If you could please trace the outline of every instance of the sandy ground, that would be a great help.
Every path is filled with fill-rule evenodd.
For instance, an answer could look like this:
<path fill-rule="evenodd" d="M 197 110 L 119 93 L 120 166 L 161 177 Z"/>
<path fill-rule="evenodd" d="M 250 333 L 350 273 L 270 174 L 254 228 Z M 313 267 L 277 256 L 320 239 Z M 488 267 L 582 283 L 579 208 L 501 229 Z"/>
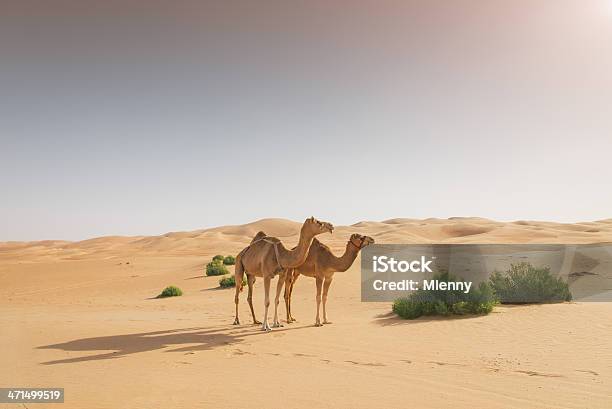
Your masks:
<path fill-rule="evenodd" d="M 273 219 L 250 224 L 153 237 L 108 237 L 79 242 L 0 243 L 0 350 L 2 354 L 0 381 L 2 387 L 65 387 L 66 403 L 62 405 L 29 404 L 28 407 L 103 408 L 263 408 L 398 408 L 612 408 L 612 303 L 575 303 L 535 306 L 499 307 L 490 315 L 470 318 L 401 320 L 391 315 L 389 303 L 360 303 L 359 260 L 346 273 L 338 273 L 330 291 L 329 314 L 333 324 L 318 328 L 313 326 L 315 312 L 314 279 L 300 278 L 294 292 L 294 314 L 299 321 L 266 334 L 250 323 L 245 293 L 241 300 L 242 326 L 233 326 L 233 290 L 218 290 L 218 277 L 202 277 L 203 266 L 215 253 L 234 254 L 260 229 L 283 238 L 289 246 L 297 242 L 298 223 Z M 500 223 L 482 219 L 422 220 L 397 219 L 384 222 L 366 222 L 337 229 L 333 236 L 321 236 L 338 254 L 352 231 L 372 235 L 378 243 L 453 242 L 491 243 L 500 242 L 582 243 L 612 241 L 612 220 L 571 225 L 531 222 Z M 182 287 L 185 296 L 168 299 L 152 298 L 169 283 Z M 264 312 L 261 281 L 256 284 L 255 305 L 258 316 Z"/>

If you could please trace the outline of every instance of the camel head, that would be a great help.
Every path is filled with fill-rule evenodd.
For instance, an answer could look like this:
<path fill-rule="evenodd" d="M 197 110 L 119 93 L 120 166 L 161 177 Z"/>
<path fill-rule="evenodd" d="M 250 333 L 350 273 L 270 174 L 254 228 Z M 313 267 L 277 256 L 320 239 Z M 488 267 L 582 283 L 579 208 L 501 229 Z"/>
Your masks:
<path fill-rule="evenodd" d="M 351 235 L 351 236 L 348 242 L 355 246 L 358 250 L 360 250 L 369 245 L 375 243 L 375 241 L 372 237 L 368 236 L 364 236 L 356 233 Z"/>
<path fill-rule="evenodd" d="M 319 221 L 313 217 L 306 219 L 303 225 L 302 229 L 303 231 L 311 233 L 313 236 L 328 232 L 332 234 L 334 227 L 331 223 Z"/>

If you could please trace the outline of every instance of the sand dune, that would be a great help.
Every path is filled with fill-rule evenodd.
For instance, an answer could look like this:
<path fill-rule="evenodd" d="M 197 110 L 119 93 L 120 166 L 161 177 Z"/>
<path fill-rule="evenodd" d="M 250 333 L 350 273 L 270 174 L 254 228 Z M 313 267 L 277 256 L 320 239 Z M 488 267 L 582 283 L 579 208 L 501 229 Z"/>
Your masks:
<path fill-rule="evenodd" d="M 337 226 L 334 234 L 321 238 L 331 246 L 338 248 L 343 246 L 348 235 L 355 232 L 369 235 L 377 239 L 377 243 L 554 243 L 587 243 L 612 241 L 612 219 L 594 222 L 570 224 L 532 221 L 520 221 L 504 223 L 481 218 L 456 217 L 448 219 L 391 219 L 381 222 L 359 222 L 349 226 Z M 95 238 L 77 242 L 59 241 L 13 242 L 0 242 L 0 260 L 10 260 L 20 258 L 24 261 L 59 259 L 79 259 L 109 257 L 125 255 L 161 255 L 165 256 L 188 255 L 209 255 L 221 249 L 231 252 L 238 252 L 261 229 L 270 235 L 280 237 L 288 243 L 296 243 L 301 223 L 284 219 L 263 219 L 246 225 L 224 226 L 187 232 L 173 232 L 157 236 L 141 237 L 126 237 L 114 236 Z"/>
<path fill-rule="evenodd" d="M 462 408 L 612 408 L 612 303 L 576 303 L 538 306 L 500 307 L 488 316 L 462 319 L 422 319 L 406 322 L 391 315 L 388 303 L 360 303 L 359 260 L 349 271 L 337 274 L 330 292 L 329 313 L 334 324 L 315 329 L 314 281 L 304 278 L 296 283 L 294 309 L 298 322 L 265 334 L 251 324 L 244 293 L 239 307 L 245 325 L 233 327 L 233 290 L 218 290 L 217 277 L 203 277 L 203 265 L 215 254 L 236 254 L 259 229 L 281 237 L 289 246 L 296 244 L 301 223 L 280 219 L 264 219 L 253 223 L 146 237 L 104 237 L 76 242 L 54 241 L 0 243 L 0 348 L 5 352 L 0 370 L 0 386 L 58 386 L 66 388 L 66 408 L 143 408 L 162 407 L 269 408 L 370 408 L 377 407 Z M 612 219 L 573 224 L 530 221 L 500 222 L 478 218 L 392 219 L 381 222 L 360 222 L 350 226 L 338 226 L 333 234 L 320 237 L 337 252 L 342 250 L 349 235 L 355 232 L 371 235 L 380 243 L 583 243 L 612 241 Z M 164 286 L 178 284 L 185 292 L 182 298 L 152 299 Z M 255 305 L 258 315 L 262 312 L 262 288 L 256 282 Z"/>

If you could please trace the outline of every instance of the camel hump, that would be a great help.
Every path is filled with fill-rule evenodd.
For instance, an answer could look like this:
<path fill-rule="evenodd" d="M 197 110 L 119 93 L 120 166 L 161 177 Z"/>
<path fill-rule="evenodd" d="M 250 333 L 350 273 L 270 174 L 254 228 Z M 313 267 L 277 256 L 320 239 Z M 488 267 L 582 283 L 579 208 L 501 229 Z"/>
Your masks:
<path fill-rule="evenodd" d="M 251 242 L 252 243 L 258 240 L 260 240 L 266 237 L 267 237 L 266 233 L 262 231 L 259 231 L 253 238 Z"/>
<path fill-rule="evenodd" d="M 311 244 L 309 249 L 320 247 L 326 248 L 328 246 L 326 246 L 318 240 L 315 238 L 313 238 L 313 240 Z M 298 247 L 299 246 L 295 246 L 291 249 L 295 251 Z"/>
<path fill-rule="evenodd" d="M 329 247 L 315 238 L 314 238 L 312 243 L 311 245 L 311 249 L 314 248 L 316 249 L 329 250 Z"/>
<path fill-rule="evenodd" d="M 309 254 L 313 252 L 313 251 L 317 253 L 331 253 L 331 249 L 327 245 L 322 243 L 318 240 L 314 238 L 311 245 L 310 244 Z"/>

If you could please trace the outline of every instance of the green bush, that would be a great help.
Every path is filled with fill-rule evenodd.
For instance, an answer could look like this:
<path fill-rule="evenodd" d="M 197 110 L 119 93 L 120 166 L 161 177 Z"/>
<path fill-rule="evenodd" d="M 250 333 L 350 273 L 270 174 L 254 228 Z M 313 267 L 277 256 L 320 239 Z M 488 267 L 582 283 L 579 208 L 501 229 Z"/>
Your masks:
<path fill-rule="evenodd" d="M 181 289 L 175 286 L 167 286 L 158 296 L 158 298 L 163 298 L 167 297 L 180 296 L 183 294 Z"/>
<path fill-rule="evenodd" d="M 405 319 L 413 319 L 423 316 L 439 315 L 443 316 L 471 314 L 489 314 L 497 303 L 497 300 L 491 286 L 486 282 L 481 282 L 478 287 L 473 289 L 467 294 L 460 290 L 447 291 L 445 290 L 426 290 L 420 289 L 411 293 L 409 296 L 400 298 L 395 301 L 392 306 L 393 312 Z M 434 275 L 433 279 L 448 282 L 457 281 L 455 277 L 447 272 L 444 272 Z"/>
<path fill-rule="evenodd" d="M 224 256 L 222 255 L 215 255 L 212 259 L 213 262 L 217 261 L 218 262 L 223 262 L 224 258 Z"/>
<path fill-rule="evenodd" d="M 222 262 L 218 261 L 210 261 L 206 266 L 206 275 L 209 276 L 216 276 L 228 274 L 229 272 L 225 265 Z"/>
<path fill-rule="evenodd" d="M 503 273 L 499 272 L 494 272 L 490 278 L 490 283 L 497 296 L 502 303 L 541 303 L 571 301 L 572 297 L 568 284 L 559 277 L 554 277 L 551 273 L 549 267 L 537 268 L 529 263 L 524 262 L 517 264 L 513 264 L 510 269 Z"/>
<path fill-rule="evenodd" d="M 231 275 L 233 276 L 228 277 L 224 277 L 220 279 L 219 284 L 221 288 L 228 288 L 235 287 L 236 283 L 235 280 L 235 276 Z M 246 285 L 246 280 L 243 276 L 243 285 Z"/>
<path fill-rule="evenodd" d="M 226 265 L 234 265 L 235 263 L 235 257 L 230 255 L 227 255 L 223 260 L 223 264 Z"/>

